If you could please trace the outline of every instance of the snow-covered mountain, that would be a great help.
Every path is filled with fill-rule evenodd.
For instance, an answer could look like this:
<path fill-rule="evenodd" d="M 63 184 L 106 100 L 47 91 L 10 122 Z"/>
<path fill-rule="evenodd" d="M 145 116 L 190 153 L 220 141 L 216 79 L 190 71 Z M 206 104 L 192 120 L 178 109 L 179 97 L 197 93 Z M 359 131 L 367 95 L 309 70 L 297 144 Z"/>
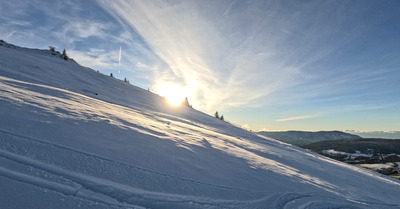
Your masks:
<path fill-rule="evenodd" d="M 377 173 L 336 161 L 279 141 L 246 131 L 190 108 L 169 106 L 165 99 L 148 91 L 81 66 L 72 60 L 66 61 L 46 50 L 26 49 L 1 42 L 0 52 L 0 208 L 170 208 L 374 208 L 400 208 L 400 182 Z"/>

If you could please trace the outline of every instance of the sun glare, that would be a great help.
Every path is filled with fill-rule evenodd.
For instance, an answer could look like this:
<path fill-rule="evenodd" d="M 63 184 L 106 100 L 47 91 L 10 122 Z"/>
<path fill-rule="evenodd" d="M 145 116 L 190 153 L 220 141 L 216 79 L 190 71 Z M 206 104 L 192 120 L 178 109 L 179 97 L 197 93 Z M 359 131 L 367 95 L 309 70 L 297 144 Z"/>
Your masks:
<path fill-rule="evenodd" d="M 166 97 L 167 100 L 170 105 L 177 106 L 181 104 L 184 101 L 185 95 L 184 89 L 181 88 L 176 85 L 172 84 L 164 84 L 166 85 L 162 85 L 158 90 L 158 92 L 161 96 Z"/>

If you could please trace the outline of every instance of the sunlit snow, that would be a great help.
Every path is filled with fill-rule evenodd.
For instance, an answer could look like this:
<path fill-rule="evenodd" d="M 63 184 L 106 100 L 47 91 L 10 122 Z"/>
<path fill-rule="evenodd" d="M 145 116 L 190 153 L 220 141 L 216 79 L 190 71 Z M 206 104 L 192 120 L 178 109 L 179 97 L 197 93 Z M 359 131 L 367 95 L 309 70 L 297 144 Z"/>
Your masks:
<path fill-rule="evenodd" d="M 2 194 L 0 198 L 0 208 L 78 208 L 199 208 L 400 208 L 399 196 L 400 188 L 399 181 L 366 170 L 341 163 L 287 144 L 252 133 L 185 106 L 170 106 L 166 99 L 153 93 L 83 67 L 71 60 L 65 61 L 51 54 L 46 50 L 35 50 L 0 46 L 0 186 Z"/>

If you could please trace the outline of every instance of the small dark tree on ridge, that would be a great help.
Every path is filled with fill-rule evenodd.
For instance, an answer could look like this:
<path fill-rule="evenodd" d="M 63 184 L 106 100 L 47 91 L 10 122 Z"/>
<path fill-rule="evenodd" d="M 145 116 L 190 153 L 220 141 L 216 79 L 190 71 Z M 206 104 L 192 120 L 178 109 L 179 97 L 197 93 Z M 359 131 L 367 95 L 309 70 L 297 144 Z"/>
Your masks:
<path fill-rule="evenodd" d="M 189 98 L 185 97 L 185 101 L 183 103 L 185 106 L 190 107 L 190 105 L 188 101 L 188 99 Z"/>
<path fill-rule="evenodd" d="M 62 53 L 62 57 L 64 60 L 68 60 L 69 58 L 67 54 L 65 48 Z"/>

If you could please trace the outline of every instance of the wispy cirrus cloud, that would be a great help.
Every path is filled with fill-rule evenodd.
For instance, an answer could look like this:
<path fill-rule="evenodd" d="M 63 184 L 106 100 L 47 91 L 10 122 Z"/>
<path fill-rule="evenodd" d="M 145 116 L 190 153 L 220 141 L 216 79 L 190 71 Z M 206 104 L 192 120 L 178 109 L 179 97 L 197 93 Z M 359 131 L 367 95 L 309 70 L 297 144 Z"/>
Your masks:
<path fill-rule="evenodd" d="M 72 39 L 72 37 L 76 39 L 85 39 L 91 37 L 96 37 L 105 38 L 109 34 L 105 31 L 110 27 L 106 24 L 94 21 L 78 19 L 74 19 L 76 20 L 68 20 L 65 24 L 62 29 L 62 31 L 60 34 L 63 38 L 64 39 L 68 39 L 69 36 L 70 42 L 73 42 L 77 40 Z"/>
<path fill-rule="evenodd" d="M 87 51 L 83 52 L 79 51 L 71 50 L 68 52 L 78 57 L 79 61 L 80 64 L 84 66 L 90 66 L 95 69 L 100 68 L 117 68 L 118 66 L 118 51 L 116 50 L 106 51 L 103 49 L 98 49 L 92 48 Z"/>
<path fill-rule="evenodd" d="M 46 48 L 50 45 L 55 46 L 57 50 L 66 49 L 68 54 L 81 64 L 101 71 L 105 73 L 117 72 L 118 68 L 115 64 L 118 59 L 118 50 L 121 46 L 123 50 L 123 56 L 121 62 L 121 75 L 115 75 L 118 77 L 127 77 L 133 83 L 140 86 L 149 87 L 149 76 L 154 74 L 147 69 L 141 67 L 153 64 L 152 68 L 156 68 L 159 62 L 154 54 L 138 37 L 132 29 L 117 22 L 93 1 L 79 1 L 75 0 L 67 1 L 56 1 L 46 2 L 35 0 L 22 0 L 17 2 L 5 1 L 0 3 L 0 8 L 2 12 L 0 16 L 0 38 L 12 43 L 22 46 L 37 48 Z M 143 64 L 132 68 L 139 62 Z"/>
<path fill-rule="evenodd" d="M 283 122 L 296 120 L 300 120 L 314 118 L 319 116 L 321 115 L 304 115 L 302 116 L 297 116 L 284 118 L 276 120 L 278 122 Z"/>
<path fill-rule="evenodd" d="M 113 14 L 124 21 L 140 34 L 150 47 L 168 66 L 155 74 L 154 86 L 159 86 L 164 83 L 173 82 L 178 84 L 182 87 L 190 90 L 188 96 L 194 100 L 199 108 L 205 110 L 212 110 L 218 107 L 223 108 L 246 105 L 277 90 L 291 85 L 300 72 L 298 68 L 288 65 L 274 57 L 275 46 L 273 42 L 279 37 L 262 38 L 263 33 L 270 33 L 263 28 L 268 21 L 266 16 L 260 17 L 251 15 L 255 10 L 260 15 L 262 11 L 255 4 L 244 7 L 233 2 L 207 2 L 211 5 L 190 1 L 185 1 L 173 3 L 162 1 L 138 1 L 134 2 L 122 1 L 115 2 L 105 1 L 100 1 L 101 5 Z M 234 10 L 241 10 L 236 12 L 230 13 Z"/>
<path fill-rule="evenodd" d="M 285 100 L 293 101 L 292 97 L 303 99 L 308 96 L 319 97 L 323 94 L 334 98 L 347 89 L 350 84 L 359 79 L 364 80 L 374 71 L 366 70 L 353 72 L 353 68 L 337 68 L 333 65 L 323 66 L 317 64 L 342 50 L 369 29 L 359 21 L 368 21 L 369 25 L 377 24 L 382 18 L 378 16 L 363 17 L 373 7 L 364 7 L 354 12 L 352 8 L 333 1 L 301 3 L 281 3 L 274 1 L 218 1 L 106 1 L 98 0 L 100 5 L 123 24 L 128 25 L 139 34 L 152 50 L 167 66 L 156 71 L 153 86 L 160 86 L 164 83 L 172 82 L 178 84 L 184 89 L 189 89 L 189 95 L 199 108 L 207 111 L 242 106 L 254 107 Z M 293 91 L 284 91 L 291 88 Z"/>

